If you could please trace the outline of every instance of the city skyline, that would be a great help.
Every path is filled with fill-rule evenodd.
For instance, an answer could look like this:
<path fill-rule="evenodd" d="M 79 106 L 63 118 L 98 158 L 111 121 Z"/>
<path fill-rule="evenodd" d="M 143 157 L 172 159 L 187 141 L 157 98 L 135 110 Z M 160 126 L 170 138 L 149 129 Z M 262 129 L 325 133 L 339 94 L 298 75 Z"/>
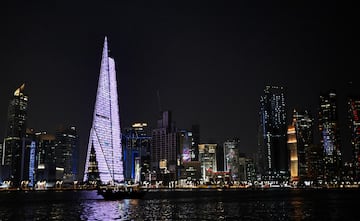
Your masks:
<path fill-rule="evenodd" d="M 359 86 L 353 51 L 357 45 L 352 30 L 352 14 L 340 16 L 340 12 L 346 10 L 330 2 L 326 6 L 316 5 L 274 5 L 267 3 L 261 6 L 246 4 L 242 5 L 219 3 L 215 5 L 209 3 L 204 8 L 199 2 L 188 6 L 184 3 L 103 5 L 98 7 L 90 3 L 78 14 L 81 5 L 74 4 L 71 8 L 60 2 L 53 10 L 50 5 L 7 5 L 4 17 L 6 34 L 0 37 L 3 48 L 0 61 L 3 66 L 0 103 L 4 107 L 0 111 L 1 138 L 5 132 L 7 106 L 13 89 L 25 82 L 29 91 L 29 126 L 39 130 L 54 131 L 59 124 L 70 124 L 79 128 L 81 149 L 85 149 L 91 122 L 96 86 L 102 38 L 108 34 L 112 47 L 112 56 L 118 61 L 117 68 L 120 81 L 119 93 L 123 95 L 119 100 L 122 109 L 120 113 L 123 125 L 128 126 L 137 121 L 147 122 L 154 129 L 159 113 L 158 90 L 162 109 L 171 109 L 178 128 L 190 128 L 192 124 L 200 124 L 201 142 L 223 142 L 226 138 L 239 137 L 241 147 L 247 152 L 254 152 L 256 147 L 259 100 L 266 85 L 285 86 L 288 118 L 293 109 L 306 109 L 316 118 L 320 93 L 335 88 L 338 94 L 340 124 L 342 136 L 347 128 L 346 97 L 349 92 L 348 84 L 351 80 L 354 88 Z M 351 148 L 349 144 L 344 143 L 345 148 Z"/>

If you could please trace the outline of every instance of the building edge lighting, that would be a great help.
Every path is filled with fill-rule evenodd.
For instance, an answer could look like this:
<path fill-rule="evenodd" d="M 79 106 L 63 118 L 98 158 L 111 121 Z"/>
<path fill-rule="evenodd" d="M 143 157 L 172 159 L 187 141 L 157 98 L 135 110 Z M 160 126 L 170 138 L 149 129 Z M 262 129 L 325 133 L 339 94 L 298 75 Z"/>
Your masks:
<path fill-rule="evenodd" d="M 102 183 L 116 182 L 120 182 L 124 181 L 121 143 L 120 119 L 119 114 L 118 98 L 115 65 L 114 59 L 108 56 L 108 49 L 107 38 L 105 37 L 102 55 L 101 65 L 98 86 L 94 111 L 92 127 L 91 126 L 87 152 L 85 166 L 84 181 L 88 181 L 88 171 L 90 163 L 90 155 L 91 147 L 94 147 L 98 164 L 99 177 Z"/>

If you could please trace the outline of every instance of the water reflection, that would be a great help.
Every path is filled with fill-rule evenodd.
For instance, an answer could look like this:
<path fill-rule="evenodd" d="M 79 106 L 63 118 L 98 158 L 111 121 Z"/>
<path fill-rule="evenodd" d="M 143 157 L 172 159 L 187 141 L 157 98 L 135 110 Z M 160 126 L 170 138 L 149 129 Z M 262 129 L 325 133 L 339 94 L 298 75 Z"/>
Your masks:
<path fill-rule="evenodd" d="M 329 220 L 350 219 L 353 215 L 357 215 L 357 200 L 360 196 L 360 190 L 358 193 L 316 192 L 287 192 L 251 193 L 245 196 L 241 192 L 233 195 L 210 197 L 201 197 L 197 196 L 184 198 L 152 199 L 128 199 L 116 201 L 107 201 L 100 198 L 80 195 L 69 200 L 68 196 L 59 198 L 59 196 L 51 198 L 35 199 L 30 198 L 22 200 L 12 201 L 10 196 L 8 201 L 4 201 L 4 195 L 0 195 L 0 220 L 112 220 L 296 220 L 321 220 L 325 219 Z"/>

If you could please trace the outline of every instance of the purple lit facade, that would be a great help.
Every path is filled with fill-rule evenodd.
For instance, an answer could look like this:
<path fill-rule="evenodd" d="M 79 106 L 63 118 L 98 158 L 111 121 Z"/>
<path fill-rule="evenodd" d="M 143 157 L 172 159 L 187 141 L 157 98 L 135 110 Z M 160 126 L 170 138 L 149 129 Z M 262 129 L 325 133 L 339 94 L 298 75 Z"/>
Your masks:
<path fill-rule="evenodd" d="M 121 134 L 120 127 L 119 109 L 118 100 L 115 64 L 114 60 L 108 56 L 108 50 L 107 39 L 105 36 L 102 57 L 99 80 L 96 100 L 93 118 L 93 123 L 91 128 L 85 166 L 84 181 L 88 181 L 88 172 L 90 157 L 90 151 L 92 146 L 94 147 L 96 154 L 96 159 L 98 163 L 99 176 L 102 183 L 114 182 L 119 182 L 124 181 L 121 143 L 120 134 Z"/>

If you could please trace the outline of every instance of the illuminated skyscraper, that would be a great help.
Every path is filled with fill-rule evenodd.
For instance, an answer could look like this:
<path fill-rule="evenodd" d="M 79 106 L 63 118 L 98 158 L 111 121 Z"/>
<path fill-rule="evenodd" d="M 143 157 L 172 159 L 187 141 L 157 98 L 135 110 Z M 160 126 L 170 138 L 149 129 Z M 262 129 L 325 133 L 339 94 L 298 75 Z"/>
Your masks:
<path fill-rule="evenodd" d="M 226 171 L 230 172 L 233 180 L 238 180 L 240 171 L 239 170 L 239 160 L 240 154 L 239 143 L 239 139 L 232 139 L 234 140 L 229 140 L 225 141 L 223 145 L 224 151 L 224 171 Z"/>
<path fill-rule="evenodd" d="M 358 181 L 360 180 L 360 98 L 356 98 L 352 97 L 348 99 L 348 108 L 350 124 L 351 134 L 351 140 L 353 155 L 353 163 L 354 171 L 353 178 Z"/>
<path fill-rule="evenodd" d="M 298 112 L 294 110 L 293 115 L 293 121 L 295 128 L 296 136 L 296 140 L 298 164 L 298 170 L 299 180 L 302 181 L 306 179 L 311 178 L 313 173 L 314 167 L 314 156 L 311 156 L 314 154 L 314 150 L 312 150 L 313 145 L 313 120 L 307 111 L 302 112 Z"/>
<path fill-rule="evenodd" d="M 84 181 L 88 181 L 88 175 L 90 163 L 91 148 L 93 147 L 96 155 L 96 160 L 98 164 L 98 169 L 101 182 L 106 183 L 114 181 L 120 182 L 124 180 L 122 156 L 121 137 L 119 112 L 117 86 L 115 66 L 114 58 L 109 57 L 108 50 L 107 38 L 105 37 L 103 49 L 99 80 L 92 125 L 90 132 L 88 147 L 85 166 Z"/>
<path fill-rule="evenodd" d="M 288 126 L 287 135 L 288 135 L 287 144 L 289 149 L 290 155 L 290 175 L 291 181 L 297 181 L 299 178 L 299 162 L 298 157 L 299 159 L 298 152 L 297 142 L 295 126 L 296 122 L 296 118 L 295 120 L 294 118 L 292 124 Z"/>
<path fill-rule="evenodd" d="M 28 96 L 24 93 L 25 83 L 15 90 L 14 95 L 10 102 L 8 109 L 8 123 L 6 133 L 3 144 L 1 163 L 8 170 L 9 178 L 13 181 L 13 185 L 18 186 L 25 177 L 23 177 L 24 161 L 29 159 L 24 159 L 25 155 L 25 146 L 24 142 L 26 135 L 27 110 L 28 100 Z"/>
<path fill-rule="evenodd" d="M 62 180 L 66 182 L 72 182 L 77 179 L 78 155 L 78 136 L 75 127 L 72 126 L 67 128 L 59 128 L 56 133 L 56 142 L 55 146 L 56 152 L 56 159 L 57 179 Z"/>
<path fill-rule="evenodd" d="M 161 116 L 162 118 L 158 120 L 158 124 L 156 128 L 152 130 L 151 156 L 151 165 L 152 169 L 162 173 L 167 173 L 169 172 L 175 176 L 177 172 L 177 164 L 178 146 L 177 135 L 178 135 L 176 131 L 174 122 L 172 122 L 171 111 L 163 111 Z"/>
<path fill-rule="evenodd" d="M 56 164 L 55 137 L 53 134 L 49 134 L 45 132 L 38 132 L 40 133 L 36 133 L 38 144 L 36 158 L 36 181 L 46 181 L 49 183 L 55 183 L 56 181 Z"/>
<path fill-rule="evenodd" d="M 145 173 L 150 170 L 150 155 L 151 137 L 147 130 L 147 123 L 134 123 L 131 128 L 126 128 L 123 130 L 122 137 L 124 168 L 124 175 L 126 180 L 130 180 L 135 181 L 138 176 L 140 177 L 142 173 L 140 173 L 141 171 Z M 142 182 L 146 178 L 141 177 Z"/>
<path fill-rule="evenodd" d="M 331 91 L 327 94 L 320 95 L 319 125 L 320 139 L 324 156 L 323 160 L 324 164 L 324 179 L 327 181 L 339 180 L 340 176 L 341 157 L 340 144 L 340 139 L 338 119 L 337 112 L 336 97 L 336 93 L 333 91 Z"/>
<path fill-rule="evenodd" d="M 264 93 L 260 100 L 260 128 L 261 134 L 259 138 L 261 143 L 260 156 L 262 175 L 283 176 L 288 172 L 288 152 L 286 142 L 286 115 L 284 91 L 284 87 L 274 86 L 266 86 Z"/>
<path fill-rule="evenodd" d="M 202 177 L 205 182 L 209 182 L 210 177 L 211 179 L 215 171 L 216 173 L 217 171 L 216 154 L 217 144 L 199 144 L 199 159 L 201 167 L 201 173 Z"/>

